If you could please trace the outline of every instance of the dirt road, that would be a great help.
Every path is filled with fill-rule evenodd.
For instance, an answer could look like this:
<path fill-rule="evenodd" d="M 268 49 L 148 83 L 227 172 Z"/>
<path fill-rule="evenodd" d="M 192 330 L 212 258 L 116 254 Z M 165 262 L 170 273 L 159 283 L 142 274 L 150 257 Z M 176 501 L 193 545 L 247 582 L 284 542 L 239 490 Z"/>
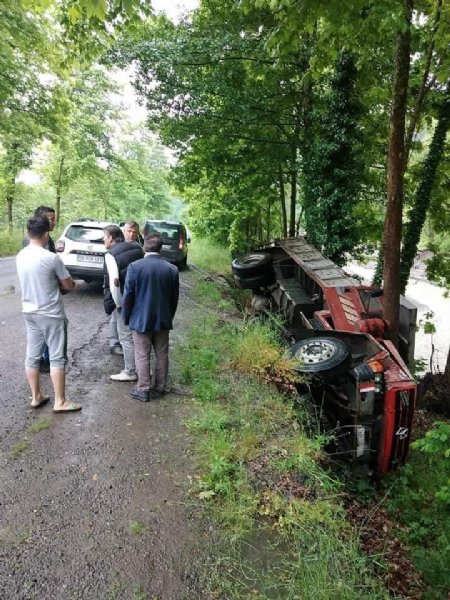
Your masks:
<path fill-rule="evenodd" d="M 194 471 L 190 439 L 183 423 L 192 408 L 189 395 L 170 393 L 164 399 L 145 404 L 130 398 L 127 393 L 133 384 L 111 382 L 108 375 L 121 370 L 121 358 L 107 354 L 107 317 L 103 314 L 101 290 L 86 286 L 79 292 L 65 297 L 69 326 L 68 398 L 83 403 L 83 412 L 71 415 L 53 415 L 50 404 L 38 410 L 29 409 L 29 394 L 23 371 L 25 330 L 20 312 L 20 300 L 11 259 L 1 259 L 0 267 L 0 596 L 2 600 L 36 599 L 43 600 L 160 599 L 164 600 L 204 598 L 200 585 L 202 557 L 208 542 L 200 510 L 193 507 L 187 492 L 189 477 Z M 187 292 L 190 273 L 182 274 L 181 301 L 170 345 L 176 345 L 182 338 L 189 315 Z M 49 375 L 43 375 L 43 391 L 52 394 Z M 176 384 L 176 364 L 171 365 L 172 384 Z"/>

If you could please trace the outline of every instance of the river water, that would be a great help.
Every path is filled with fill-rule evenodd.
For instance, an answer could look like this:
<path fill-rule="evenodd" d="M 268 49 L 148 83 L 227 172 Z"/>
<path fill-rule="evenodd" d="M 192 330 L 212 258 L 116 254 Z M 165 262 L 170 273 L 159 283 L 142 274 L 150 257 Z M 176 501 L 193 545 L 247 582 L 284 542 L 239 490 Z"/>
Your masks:
<path fill-rule="evenodd" d="M 418 308 L 417 321 L 419 328 L 416 335 L 415 358 L 425 360 L 428 366 L 426 370 L 430 370 L 429 364 L 433 353 L 432 361 L 433 369 L 442 371 L 444 370 L 450 343 L 450 298 L 445 298 L 445 289 L 426 281 L 424 265 L 415 265 L 412 270 L 405 297 Z M 347 264 L 345 272 L 350 275 L 354 274 L 361 278 L 364 284 L 370 283 L 374 273 L 374 264 L 363 265 L 359 263 L 352 262 Z M 436 328 L 436 332 L 432 335 L 424 333 L 421 321 L 425 320 L 425 315 L 431 311 L 435 315 L 430 319 Z"/>

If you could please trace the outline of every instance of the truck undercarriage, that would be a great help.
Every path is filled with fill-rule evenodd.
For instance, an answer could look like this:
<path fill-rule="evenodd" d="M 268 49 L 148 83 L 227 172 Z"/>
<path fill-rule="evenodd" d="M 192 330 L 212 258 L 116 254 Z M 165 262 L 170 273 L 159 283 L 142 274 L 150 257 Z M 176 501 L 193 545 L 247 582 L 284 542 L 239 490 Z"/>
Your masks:
<path fill-rule="evenodd" d="M 309 396 L 320 409 L 325 421 L 333 431 L 335 453 L 348 458 L 352 465 L 368 472 L 386 473 L 405 462 L 409 446 L 416 394 L 416 384 L 406 365 L 413 359 L 416 309 L 402 299 L 401 306 L 399 351 L 388 339 L 389 327 L 382 317 L 383 305 L 383 291 L 373 286 L 361 285 L 300 237 L 272 241 L 258 248 L 255 252 L 232 262 L 236 285 L 241 288 L 252 289 L 255 295 L 253 304 L 256 311 L 275 311 L 282 314 L 287 325 L 286 336 L 289 341 L 289 353 L 298 363 L 296 370 L 307 376 L 308 384 L 299 384 L 300 397 Z"/>

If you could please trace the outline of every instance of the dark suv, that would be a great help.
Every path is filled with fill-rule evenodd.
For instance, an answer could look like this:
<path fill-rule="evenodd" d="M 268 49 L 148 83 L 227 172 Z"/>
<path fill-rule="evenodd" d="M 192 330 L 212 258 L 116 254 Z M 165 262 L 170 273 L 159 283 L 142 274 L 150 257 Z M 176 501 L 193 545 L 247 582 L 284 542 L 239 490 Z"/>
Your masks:
<path fill-rule="evenodd" d="M 144 237 L 150 234 L 155 233 L 159 234 L 163 240 L 163 244 L 160 255 L 170 262 L 176 265 L 181 269 L 186 267 L 188 250 L 187 244 L 190 240 L 184 225 L 180 223 L 158 220 L 147 220 L 144 225 L 143 230 Z"/>

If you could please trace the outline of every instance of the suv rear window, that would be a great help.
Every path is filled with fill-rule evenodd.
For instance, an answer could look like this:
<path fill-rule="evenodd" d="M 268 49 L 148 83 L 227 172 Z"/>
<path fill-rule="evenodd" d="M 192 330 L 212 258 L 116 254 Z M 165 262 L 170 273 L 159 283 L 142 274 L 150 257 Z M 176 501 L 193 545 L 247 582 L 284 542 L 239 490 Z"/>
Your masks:
<path fill-rule="evenodd" d="M 159 234 L 163 238 L 174 239 L 178 239 L 181 227 L 181 225 L 177 224 L 170 223 L 164 222 L 146 222 L 144 226 L 144 236 L 155 233 Z"/>
<path fill-rule="evenodd" d="M 103 244 L 103 229 L 80 225 L 71 225 L 65 235 L 69 239 L 77 242 L 94 243 Z"/>

